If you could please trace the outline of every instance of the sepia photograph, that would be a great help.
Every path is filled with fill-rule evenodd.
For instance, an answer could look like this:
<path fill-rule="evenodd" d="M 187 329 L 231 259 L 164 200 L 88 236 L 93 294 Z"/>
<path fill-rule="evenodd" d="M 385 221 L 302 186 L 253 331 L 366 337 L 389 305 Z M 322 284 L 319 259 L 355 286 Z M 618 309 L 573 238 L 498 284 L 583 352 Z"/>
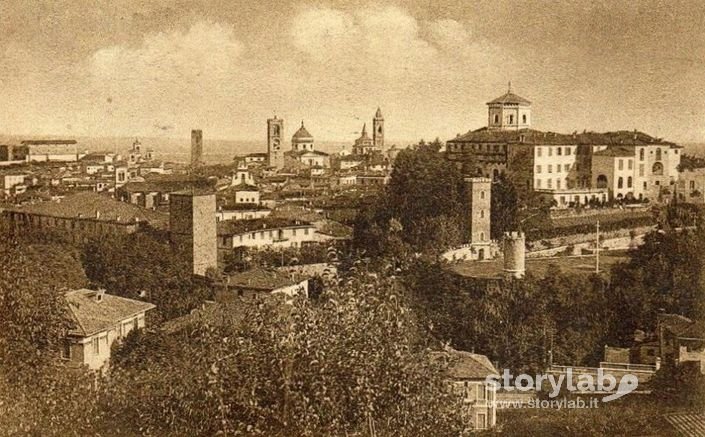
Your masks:
<path fill-rule="evenodd" d="M 212 436 L 317 437 L 705 437 L 705 0 L 0 0 L 0 437 L 189 437 Z"/>

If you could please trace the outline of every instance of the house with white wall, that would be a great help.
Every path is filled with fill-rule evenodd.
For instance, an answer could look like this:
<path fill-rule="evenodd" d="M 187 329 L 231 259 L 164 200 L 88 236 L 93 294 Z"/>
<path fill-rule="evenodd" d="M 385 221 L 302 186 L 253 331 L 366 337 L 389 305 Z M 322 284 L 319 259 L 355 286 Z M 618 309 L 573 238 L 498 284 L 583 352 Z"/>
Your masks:
<path fill-rule="evenodd" d="M 62 358 L 72 364 L 87 366 L 89 369 L 104 372 L 107 368 L 109 363 L 112 344 L 126 337 L 132 330 L 145 328 L 146 324 L 145 316 L 148 311 L 156 307 L 153 304 L 108 294 L 101 290 L 79 289 L 70 291 L 65 294 L 68 310 L 68 315 L 74 326 L 69 332 L 62 351 Z"/>

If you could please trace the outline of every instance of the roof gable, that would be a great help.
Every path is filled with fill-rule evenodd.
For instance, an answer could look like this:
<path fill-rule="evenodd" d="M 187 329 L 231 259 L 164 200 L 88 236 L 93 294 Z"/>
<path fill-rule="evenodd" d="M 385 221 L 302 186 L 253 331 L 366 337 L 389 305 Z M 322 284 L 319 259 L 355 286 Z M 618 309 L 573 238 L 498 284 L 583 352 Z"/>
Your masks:
<path fill-rule="evenodd" d="M 155 308 L 154 304 L 103 293 L 99 291 L 86 289 L 78 289 L 66 293 L 65 297 L 68 307 L 69 315 L 77 326 L 68 333 L 72 335 L 86 337 L 110 329 L 118 323 L 139 314 Z M 102 296 L 98 299 L 100 292 Z"/>

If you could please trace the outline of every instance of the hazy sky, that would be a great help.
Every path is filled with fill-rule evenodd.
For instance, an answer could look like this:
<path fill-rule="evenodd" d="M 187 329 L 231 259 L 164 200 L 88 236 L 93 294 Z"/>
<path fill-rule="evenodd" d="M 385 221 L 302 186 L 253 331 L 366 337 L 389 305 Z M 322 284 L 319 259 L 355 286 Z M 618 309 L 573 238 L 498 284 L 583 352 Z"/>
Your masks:
<path fill-rule="evenodd" d="M 705 1 L 506 1 L 434 0 L 353 2 L 349 1 L 227 0 L 170 1 L 136 0 L 91 1 L 87 0 L 1 0 L 0 5 L 0 134 L 17 134 L 164 136 L 189 138 L 190 128 L 203 128 L 205 138 L 265 139 L 265 120 L 275 113 L 286 120 L 286 136 L 292 135 L 302 118 L 316 139 L 353 141 L 363 122 L 370 121 L 378 105 L 386 117 L 387 137 L 400 141 L 440 136 L 443 140 L 486 124 L 486 101 L 505 93 L 509 79 L 516 93 L 533 101 L 533 127 L 555 131 L 637 129 L 675 141 L 705 141 Z"/>

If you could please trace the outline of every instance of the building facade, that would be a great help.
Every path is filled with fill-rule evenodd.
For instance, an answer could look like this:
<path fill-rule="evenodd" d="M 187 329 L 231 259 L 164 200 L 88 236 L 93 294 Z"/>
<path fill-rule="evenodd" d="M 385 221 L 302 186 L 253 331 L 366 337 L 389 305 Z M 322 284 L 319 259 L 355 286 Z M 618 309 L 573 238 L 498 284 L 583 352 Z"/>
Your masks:
<path fill-rule="evenodd" d="M 240 247 L 244 247 L 257 249 L 264 248 L 276 248 L 299 247 L 311 243 L 327 241 L 333 238 L 319 233 L 312 223 L 302 221 L 268 217 L 263 219 L 232 221 L 218 221 L 218 248 L 225 250 L 229 250 Z"/>
<path fill-rule="evenodd" d="M 205 276 L 208 269 L 217 267 L 217 239 L 216 216 L 216 195 L 207 191 L 184 190 L 186 191 L 175 192 L 170 194 L 169 208 L 170 212 L 170 236 L 172 242 L 188 251 L 193 275 Z"/>
<path fill-rule="evenodd" d="M 661 199 L 677 181 L 682 147 L 637 131 L 621 131 L 601 133 L 590 132 L 562 134 L 531 129 L 531 102 L 510 92 L 488 103 L 488 126 L 458 136 L 446 143 L 446 156 L 467 175 L 496 178 L 501 174 L 507 175 L 521 195 L 537 192 L 552 199 L 558 208 L 598 201 L 629 199 Z"/>
<path fill-rule="evenodd" d="M 203 135 L 202 130 L 199 129 L 191 131 L 191 168 L 198 168 L 203 162 Z"/>
<path fill-rule="evenodd" d="M 692 203 L 705 203 L 705 168 L 701 168 L 697 169 L 680 171 L 679 177 L 678 196 L 680 200 Z"/>

